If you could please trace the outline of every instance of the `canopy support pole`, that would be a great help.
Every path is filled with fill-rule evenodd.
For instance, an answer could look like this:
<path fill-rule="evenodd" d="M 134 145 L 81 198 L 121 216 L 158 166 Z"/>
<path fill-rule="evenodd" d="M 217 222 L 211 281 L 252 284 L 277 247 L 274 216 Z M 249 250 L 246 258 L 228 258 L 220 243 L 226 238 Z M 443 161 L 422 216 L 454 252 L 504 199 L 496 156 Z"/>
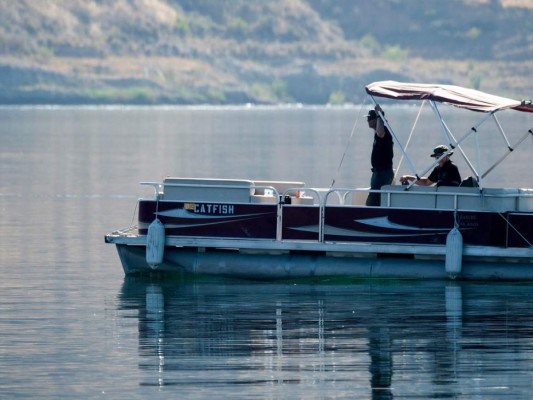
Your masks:
<path fill-rule="evenodd" d="M 479 133 L 477 129 L 475 131 L 476 155 L 476 157 L 478 165 L 480 171 L 482 170 L 481 159 L 481 153 L 480 146 Z M 482 177 L 476 174 L 477 179 L 480 190 L 481 191 L 483 187 Z"/>
<path fill-rule="evenodd" d="M 430 103 L 435 114 L 437 118 L 440 122 L 444 137 L 449 145 L 452 149 L 457 148 L 460 152 L 463 158 L 474 175 L 477 177 L 479 176 L 477 171 L 464 151 L 459 143 L 456 139 L 451 131 L 446 124 L 434 100 L 431 100 Z M 480 169 L 479 158 L 478 159 L 478 169 Z"/>
<path fill-rule="evenodd" d="M 431 100 L 430 103 L 431 106 L 433 111 L 440 123 L 441 129 L 444 139 L 449 146 L 453 149 L 456 147 L 456 140 L 451 131 L 446 125 L 434 100 Z"/>
<path fill-rule="evenodd" d="M 481 178 L 483 178 L 488 174 L 497 166 L 523 142 L 525 141 L 527 137 L 531 135 L 533 138 L 533 126 L 532 128 L 528 130 L 524 136 L 520 138 L 514 146 L 510 146 L 508 151 L 489 168 L 482 174 Z"/>
<path fill-rule="evenodd" d="M 422 112 L 424 106 L 426 102 L 426 100 L 422 100 L 417 116 L 413 125 L 405 146 L 405 151 L 407 151 L 408 146 L 409 146 L 416 126 L 418 122 Z M 401 165 L 403 161 L 404 155 L 402 154 L 398 163 L 398 165 L 394 174 L 393 182 L 396 180 L 397 174 L 401 167 Z"/>
<path fill-rule="evenodd" d="M 504 131 L 500 123 L 495 114 L 492 114 L 493 118 L 493 119 L 501 134 L 503 138 L 506 143 L 509 150 L 512 151 L 512 148 Z"/>
<path fill-rule="evenodd" d="M 486 122 L 486 120 L 492 116 L 493 112 L 490 112 L 475 125 L 468 130 L 458 141 L 457 139 L 457 145 L 458 145 L 468 138 L 472 133 L 476 132 L 478 128 Z"/>
<path fill-rule="evenodd" d="M 496 111 L 491 111 L 486 115 L 475 125 L 470 128 L 470 130 L 465 133 L 457 142 L 457 146 L 460 148 L 460 144 L 465 140 L 471 135 L 475 133 L 476 135 L 476 144 L 478 147 L 478 164 L 480 164 L 479 145 L 479 138 L 477 135 L 478 130 Z M 481 191 L 483 186 L 482 184 L 482 180 L 485 175 L 483 175 L 474 168 L 469 161 L 468 156 L 464 155 L 465 160 L 477 179 L 479 184 L 480 190 Z M 481 165 L 479 165 L 480 171 L 481 171 Z"/>

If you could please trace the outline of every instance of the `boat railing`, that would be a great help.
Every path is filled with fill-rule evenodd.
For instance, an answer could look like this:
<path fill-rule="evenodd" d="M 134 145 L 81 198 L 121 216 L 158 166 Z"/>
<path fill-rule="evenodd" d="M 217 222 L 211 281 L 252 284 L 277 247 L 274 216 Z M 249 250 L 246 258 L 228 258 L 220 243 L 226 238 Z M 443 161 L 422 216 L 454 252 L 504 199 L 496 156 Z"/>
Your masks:
<path fill-rule="evenodd" d="M 290 186 L 286 181 L 283 185 L 259 184 L 232 183 L 228 181 L 219 184 L 211 182 L 181 183 L 151 182 L 141 182 L 142 186 L 152 186 L 156 192 L 155 200 L 186 201 L 190 202 L 199 201 L 205 202 L 226 201 L 272 205 L 277 206 L 276 219 L 276 241 L 282 241 L 283 209 L 298 206 L 307 206 L 318 207 L 319 216 L 318 231 L 318 241 L 323 243 L 327 207 L 334 206 L 345 207 L 365 207 L 365 200 L 370 192 L 380 193 L 382 208 L 417 208 L 455 210 L 469 210 L 503 212 L 533 212 L 533 189 L 470 188 L 462 187 L 430 187 L 414 186 L 406 190 L 406 186 L 396 185 L 385 186 L 380 190 L 373 191 L 368 188 L 313 188 L 302 186 Z M 169 198 L 165 197 L 165 192 L 170 188 L 187 188 L 187 191 Z M 196 197 L 190 195 L 196 193 L 192 189 L 206 189 Z M 231 190 L 237 191 L 232 195 Z M 226 197 L 220 193 L 227 193 Z"/>
<path fill-rule="evenodd" d="M 533 189 L 507 188 L 492 188 L 458 187 L 413 186 L 408 188 L 402 185 L 386 185 L 380 190 L 372 190 L 368 188 L 347 188 L 317 189 L 323 199 L 320 204 L 326 205 L 357 206 L 364 206 L 368 193 L 376 193 L 381 195 L 381 207 L 433 208 L 440 209 L 465 209 L 472 208 L 477 210 L 494 211 L 533 211 Z M 333 194 L 335 199 L 331 201 Z"/>
<path fill-rule="evenodd" d="M 298 186 L 291 187 L 292 182 L 265 182 L 258 184 L 253 183 L 253 181 L 228 181 L 220 180 L 220 184 L 215 181 L 182 183 L 174 182 L 141 182 L 141 186 L 150 186 L 154 188 L 156 200 L 214 201 L 232 201 L 244 203 L 285 204 L 293 204 L 318 205 L 321 201 L 321 195 L 319 189 L 305 187 L 303 183 Z M 172 191 L 168 189 L 182 189 L 179 191 Z"/>
<path fill-rule="evenodd" d="M 381 207 L 413 208 L 458 209 L 502 212 L 525 211 L 533 211 L 533 191 L 529 189 L 505 188 L 448 187 L 436 187 L 414 186 L 407 190 L 402 185 L 391 185 L 382 187 L 381 194 Z"/>
<path fill-rule="evenodd" d="M 343 205 L 365 205 L 365 201 L 368 195 L 372 191 L 368 188 L 332 188 L 324 192 L 323 197 L 323 206 L 334 204 Z M 334 195 L 336 196 L 335 201 L 338 201 L 338 203 L 330 203 L 331 199 L 329 198 Z M 351 202 L 348 202 L 350 194 L 352 197 Z"/>
<path fill-rule="evenodd" d="M 372 190 L 368 188 L 312 188 L 301 185 L 295 186 L 287 186 L 292 182 L 281 182 L 269 184 L 255 184 L 251 181 L 230 181 L 218 183 L 210 181 L 205 183 L 198 182 L 192 183 L 140 182 L 144 186 L 150 186 L 154 188 L 156 200 L 168 199 L 173 200 L 177 199 L 170 196 L 165 197 L 165 188 L 206 189 L 210 191 L 208 196 L 205 191 L 196 196 L 183 198 L 190 201 L 211 201 L 240 200 L 245 203 L 267 203 L 274 204 L 280 203 L 295 205 L 320 205 L 363 206 L 369 193 L 373 192 L 381 194 L 381 207 L 431 208 L 444 209 L 470 208 L 500 211 L 533 211 L 533 189 L 499 188 L 448 187 L 422 186 L 413 186 L 408 189 L 402 185 L 386 185 L 380 190 Z M 239 194 L 239 198 L 220 198 L 221 190 L 234 191 Z M 279 185 L 286 185 L 280 189 Z"/>
<path fill-rule="evenodd" d="M 140 185 L 143 186 L 152 186 L 154 190 L 155 193 L 154 193 L 156 200 L 159 200 L 163 193 L 163 183 L 161 182 L 140 182 Z"/>

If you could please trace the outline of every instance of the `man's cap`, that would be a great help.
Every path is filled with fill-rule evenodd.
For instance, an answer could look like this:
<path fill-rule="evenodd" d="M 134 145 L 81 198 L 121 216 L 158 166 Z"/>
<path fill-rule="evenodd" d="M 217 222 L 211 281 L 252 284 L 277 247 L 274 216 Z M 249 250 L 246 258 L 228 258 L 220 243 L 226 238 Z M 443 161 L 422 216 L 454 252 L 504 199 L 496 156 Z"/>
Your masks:
<path fill-rule="evenodd" d="M 448 147 L 444 145 L 439 145 L 433 149 L 433 154 L 430 155 L 430 157 L 439 158 L 445 153 L 448 153 L 448 155 L 452 155 L 453 153 L 453 151 L 449 151 Z"/>
<path fill-rule="evenodd" d="M 368 113 L 367 118 L 369 120 L 377 119 L 378 117 L 378 116 L 375 110 L 371 109 Z"/>

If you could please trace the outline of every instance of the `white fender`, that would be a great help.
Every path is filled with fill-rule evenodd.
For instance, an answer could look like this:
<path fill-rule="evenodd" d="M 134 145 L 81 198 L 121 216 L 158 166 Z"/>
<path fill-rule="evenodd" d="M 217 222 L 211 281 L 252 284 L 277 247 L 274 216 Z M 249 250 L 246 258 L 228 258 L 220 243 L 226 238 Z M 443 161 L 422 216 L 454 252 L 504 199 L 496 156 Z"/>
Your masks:
<path fill-rule="evenodd" d="M 463 241 L 462 235 L 458 229 L 455 227 L 447 234 L 446 245 L 445 269 L 450 278 L 454 279 L 461 273 L 462 267 Z"/>
<path fill-rule="evenodd" d="M 157 217 L 150 225 L 148 229 L 146 244 L 146 261 L 152 269 L 156 269 L 158 265 L 162 263 L 164 255 L 165 239 L 165 233 L 164 226 Z"/>

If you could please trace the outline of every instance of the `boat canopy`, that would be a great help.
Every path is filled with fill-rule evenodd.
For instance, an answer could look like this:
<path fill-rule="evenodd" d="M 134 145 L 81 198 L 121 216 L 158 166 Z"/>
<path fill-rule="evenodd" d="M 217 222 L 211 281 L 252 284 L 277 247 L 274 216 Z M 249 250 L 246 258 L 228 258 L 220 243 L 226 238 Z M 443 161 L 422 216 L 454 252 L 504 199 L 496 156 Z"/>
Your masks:
<path fill-rule="evenodd" d="M 512 109 L 527 112 L 533 112 L 533 105 L 531 101 L 519 101 L 489 94 L 476 90 L 451 85 L 408 83 L 404 83 L 392 81 L 381 81 L 372 83 L 366 86 L 366 90 L 369 95 L 400 100 L 429 100 L 479 112 L 494 112 L 504 109 Z"/>

